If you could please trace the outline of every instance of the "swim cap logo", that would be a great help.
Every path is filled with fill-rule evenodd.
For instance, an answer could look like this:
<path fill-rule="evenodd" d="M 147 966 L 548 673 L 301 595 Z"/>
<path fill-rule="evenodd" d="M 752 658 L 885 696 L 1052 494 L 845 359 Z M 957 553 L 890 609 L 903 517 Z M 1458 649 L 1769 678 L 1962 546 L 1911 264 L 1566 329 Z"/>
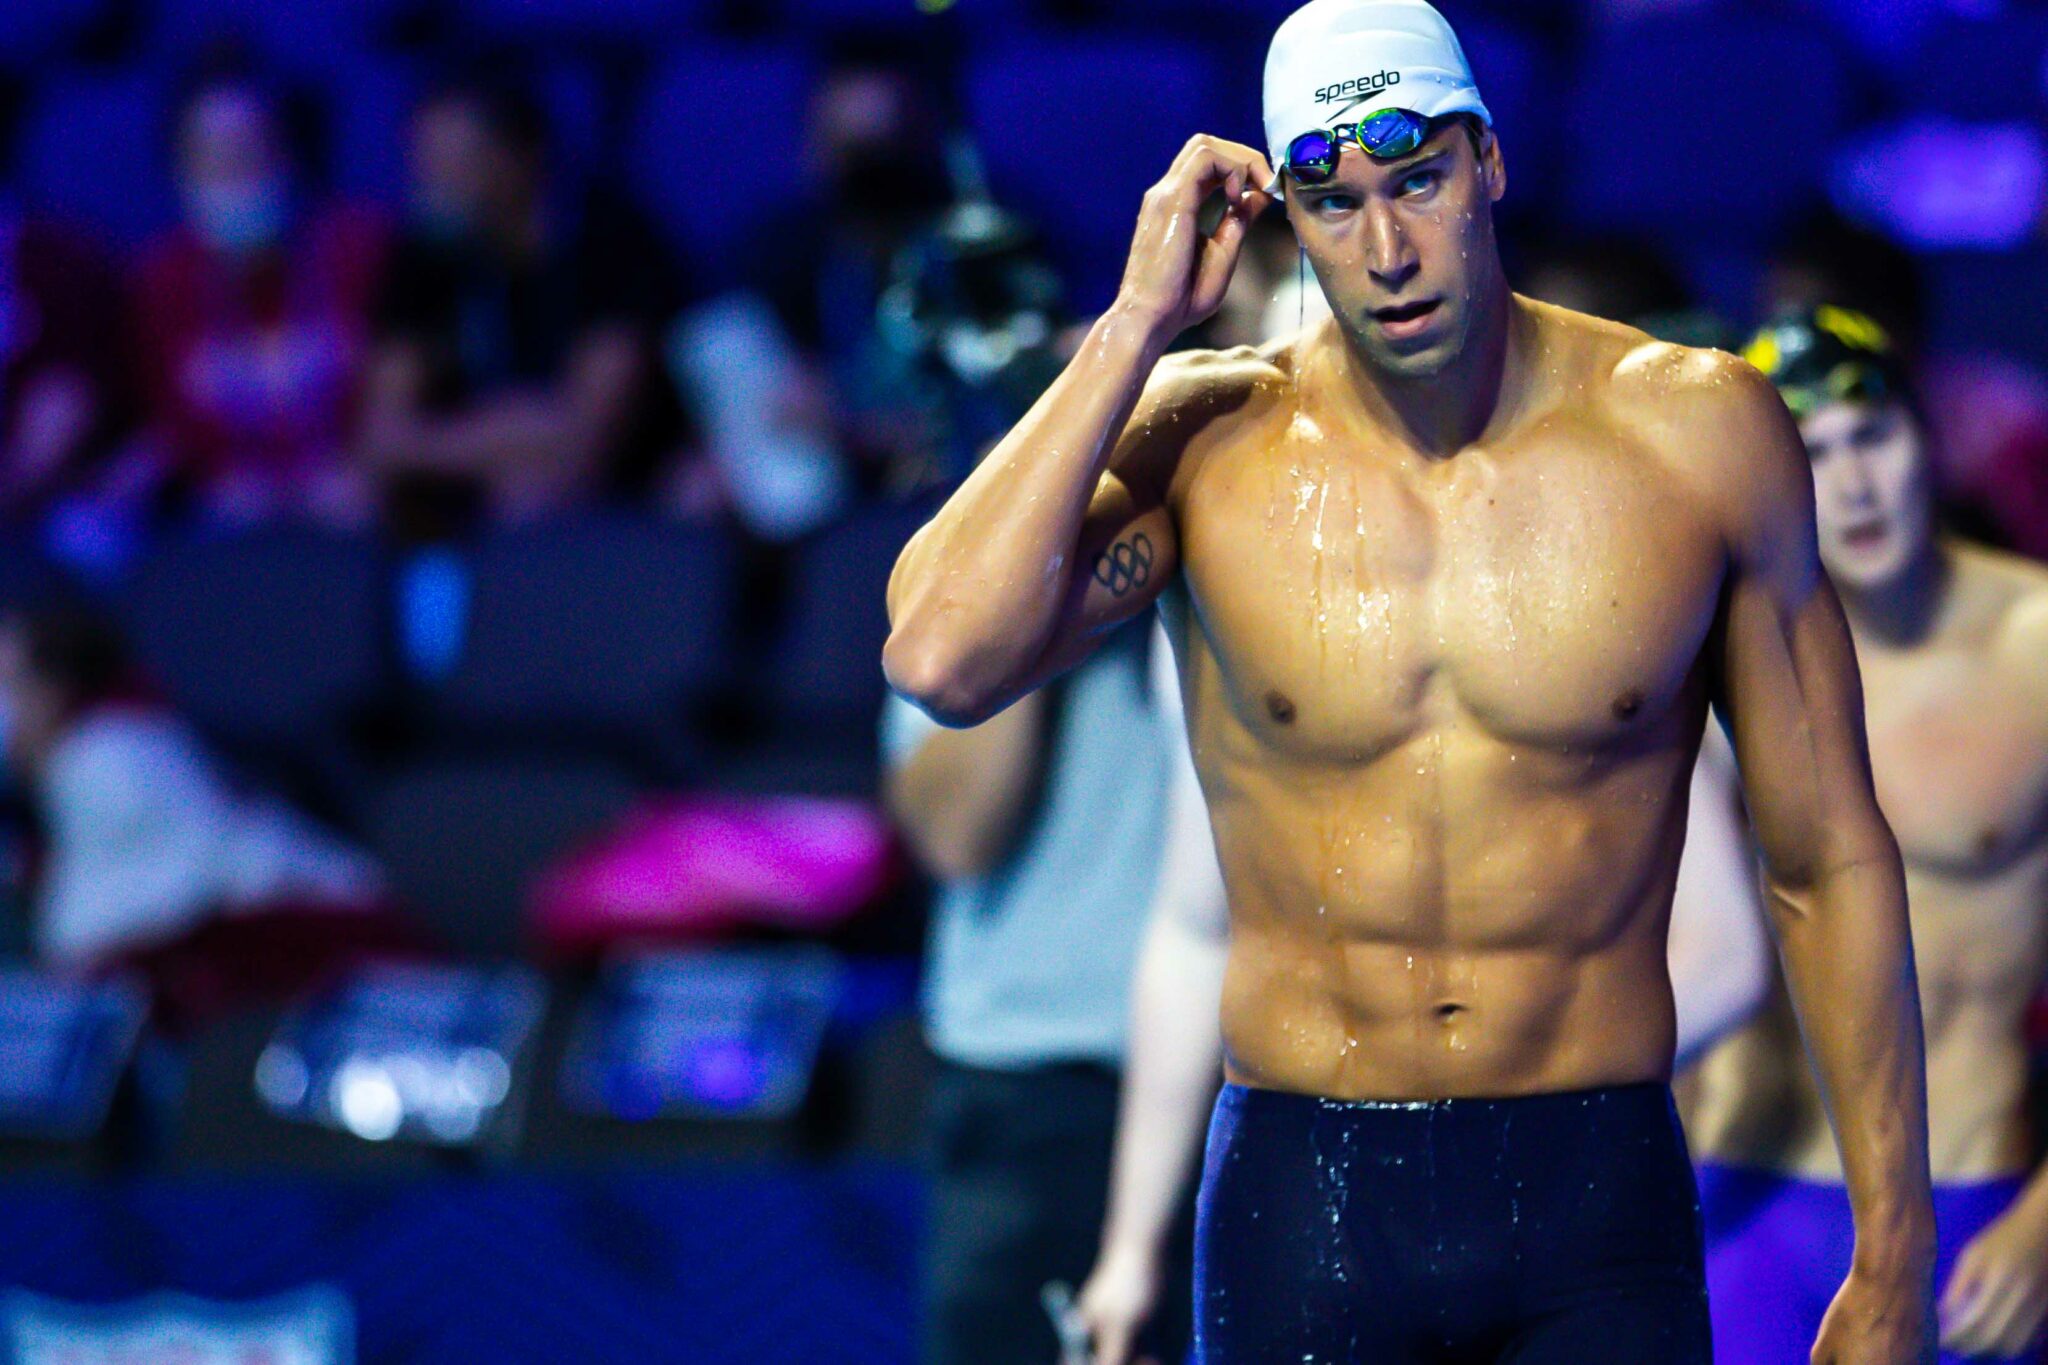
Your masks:
<path fill-rule="evenodd" d="M 1316 103 L 1323 104 L 1343 101 L 1360 102 L 1368 100 L 1401 81 L 1400 72 L 1391 70 L 1384 70 L 1373 75 L 1359 77 L 1317 89 L 1314 96 Z"/>

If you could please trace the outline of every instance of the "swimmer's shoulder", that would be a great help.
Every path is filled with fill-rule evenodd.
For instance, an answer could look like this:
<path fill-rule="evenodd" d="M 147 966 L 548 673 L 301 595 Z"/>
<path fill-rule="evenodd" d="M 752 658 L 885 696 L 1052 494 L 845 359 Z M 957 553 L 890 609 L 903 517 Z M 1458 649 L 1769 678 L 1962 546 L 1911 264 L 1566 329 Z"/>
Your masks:
<path fill-rule="evenodd" d="M 1604 357 L 1612 359 L 1607 371 L 1609 397 L 1619 411 L 1654 428 L 1687 428 L 1704 421 L 1738 430 L 1759 422 L 1781 432 L 1789 429 L 1783 403 L 1768 380 L 1749 363 L 1726 351 L 1658 340 L 1632 327 L 1603 322 Z"/>
<path fill-rule="evenodd" d="M 1632 326 L 1517 295 L 1516 302 L 1532 329 L 1540 368 L 1563 387 L 1562 397 L 1573 403 L 1589 399 L 1621 427 L 1650 434 L 1705 418 L 1738 419 L 1783 408 L 1767 381 L 1743 360 L 1724 351 L 1661 341 Z"/>
<path fill-rule="evenodd" d="M 1126 443 L 1133 458 L 1170 462 L 1181 471 L 1208 451 L 1247 438 L 1282 409 L 1293 385 L 1293 354 L 1290 343 L 1277 342 L 1258 347 L 1240 346 L 1222 350 L 1192 349 L 1168 353 L 1156 364 L 1126 430 Z"/>
<path fill-rule="evenodd" d="M 1286 339 L 1259 346 L 1242 345 L 1225 349 L 1189 349 L 1169 353 L 1159 361 L 1147 383 L 1139 411 L 1140 416 L 1196 422 L 1205 425 L 1256 416 L 1265 406 L 1277 401 L 1291 386 L 1294 367 L 1294 339 Z"/>
<path fill-rule="evenodd" d="M 2048 567 L 2018 555 L 1970 541 L 1954 539 L 1947 542 L 1959 586 L 1984 602 L 1988 619 L 1988 643 L 1992 656 L 2037 690 L 2048 710 Z"/>
<path fill-rule="evenodd" d="M 1750 364 L 1729 352 L 1656 340 L 1635 329 L 1608 324 L 1616 329 L 1605 338 L 1608 409 L 1640 448 L 1701 499 L 1730 531 L 1780 523 L 1783 508 L 1811 506 L 1811 472 L 1799 430 L 1770 381 Z"/>

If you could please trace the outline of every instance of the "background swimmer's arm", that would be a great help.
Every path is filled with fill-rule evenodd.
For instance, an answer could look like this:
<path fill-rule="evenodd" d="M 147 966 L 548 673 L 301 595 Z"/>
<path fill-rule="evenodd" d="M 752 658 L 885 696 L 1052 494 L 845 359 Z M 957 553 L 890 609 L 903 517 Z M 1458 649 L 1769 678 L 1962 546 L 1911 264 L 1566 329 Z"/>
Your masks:
<path fill-rule="evenodd" d="M 996 867 L 1013 846 L 1029 812 L 1043 762 L 1045 725 L 1044 698 L 1036 694 L 1025 697 L 979 726 L 957 730 L 932 727 L 905 757 L 888 762 L 883 781 L 884 802 L 920 865 L 939 882 L 950 882 L 983 875 Z"/>
<path fill-rule="evenodd" d="M 1161 869 L 1135 971 L 1128 1050 L 1121 1094 L 1107 1217 L 1097 1260 L 1080 1294 L 1079 1309 L 1093 1341 L 1096 1365 L 1124 1365 L 1157 1304 L 1167 1269 L 1162 1260 L 1206 1127 L 1221 1068 L 1220 1006 L 1228 939 L 1225 893 L 1206 808 L 1182 726 L 1178 678 L 1163 630 L 1154 632 L 1154 690 L 1175 758 L 1167 798 L 1166 838 Z"/>
<path fill-rule="evenodd" d="M 1721 470 L 1711 487 L 1723 510 L 1730 568 L 1713 645 L 1718 655 L 1718 701 L 1728 716 L 1750 815 L 1766 871 L 1766 897 L 1787 983 L 1840 1147 L 1856 1228 L 1853 1269 L 1824 1324 L 1816 1359 L 1916 1360 L 1928 1333 L 1927 1284 L 1934 1247 L 1927 1158 L 1923 1043 L 1899 850 L 1876 804 L 1866 745 L 1859 674 L 1845 618 L 1817 558 L 1811 472 L 1795 426 L 1767 380 L 1730 357 L 1718 357 L 1705 382 L 1672 399 L 1673 439 L 1715 447 Z"/>
<path fill-rule="evenodd" d="M 1682 1072 L 1761 1007 L 1771 987 L 1772 962 L 1759 891 L 1758 873 L 1740 800 L 1734 757 L 1719 726 L 1709 724 L 1692 778 L 1687 831 L 1672 908 L 1668 952 L 1677 1016 L 1677 1042 L 1674 1069 Z"/>
<path fill-rule="evenodd" d="M 1107 631 L 1146 608 L 1176 568 L 1178 548 L 1164 496 L 1181 457 L 1218 409 L 1204 387 L 1158 361 L 1183 328 L 1215 311 L 1232 274 L 1247 224 L 1265 205 L 1266 162 L 1252 149 L 1199 137 L 1188 144 L 1167 175 L 1146 194 L 1120 295 L 1058 379 L 905 548 L 888 587 L 891 632 L 882 663 L 892 686 L 937 718 L 954 725 L 975 723 L 1086 655 Z M 1204 237 L 1195 224 L 1203 199 L 1219 188 L 1230 203 L 1214 232 Z"/>
<path fill-rule="evenodd" d="M 2048 1163 L 2037 1165 L 2017 1199 L 1959 1251 L 1940 1299 L 1941 1349 L 1961 1355 L 2000 1358 L 2022 1357 L 2048 1319 Z M 2048 717 L 2048 575 L 2040 576 L 2037 587 L 2015 607 L 2006 635 L 2014 676 L 2030 689 L 2037 716 Z"/>

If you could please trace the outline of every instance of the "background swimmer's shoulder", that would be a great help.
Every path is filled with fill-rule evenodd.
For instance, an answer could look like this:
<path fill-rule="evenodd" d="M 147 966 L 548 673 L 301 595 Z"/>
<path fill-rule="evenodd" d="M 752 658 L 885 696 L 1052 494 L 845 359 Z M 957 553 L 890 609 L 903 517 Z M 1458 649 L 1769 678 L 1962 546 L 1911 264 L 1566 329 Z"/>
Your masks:
<path fill-rule="evenodd" d="M 2013 663 L 2015 675 L 2028 680 L 2048 707 L 2048 566 L 2001 549 L 1953 538 L 1949 540 L 1950 557 L 1958 587 L 1970 597 L 1983 601 L 1990 636 L 1988 644 L 1995 655 Z"/>

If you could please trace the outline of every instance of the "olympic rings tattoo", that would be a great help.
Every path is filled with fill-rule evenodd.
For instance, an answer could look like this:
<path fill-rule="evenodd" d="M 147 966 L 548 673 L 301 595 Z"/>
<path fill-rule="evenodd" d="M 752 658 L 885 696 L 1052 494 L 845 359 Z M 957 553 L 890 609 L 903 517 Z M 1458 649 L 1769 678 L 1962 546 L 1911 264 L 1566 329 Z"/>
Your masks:
<path fill-rule="evenodd" d="M 1147 535 L 1140 532 L 1128 542 L 1119 542 L 1099 556 L 1094 567 L 1093 577 L 1118 597 L 1146 584 L 1154 557 L 1153 547 Z"/>

